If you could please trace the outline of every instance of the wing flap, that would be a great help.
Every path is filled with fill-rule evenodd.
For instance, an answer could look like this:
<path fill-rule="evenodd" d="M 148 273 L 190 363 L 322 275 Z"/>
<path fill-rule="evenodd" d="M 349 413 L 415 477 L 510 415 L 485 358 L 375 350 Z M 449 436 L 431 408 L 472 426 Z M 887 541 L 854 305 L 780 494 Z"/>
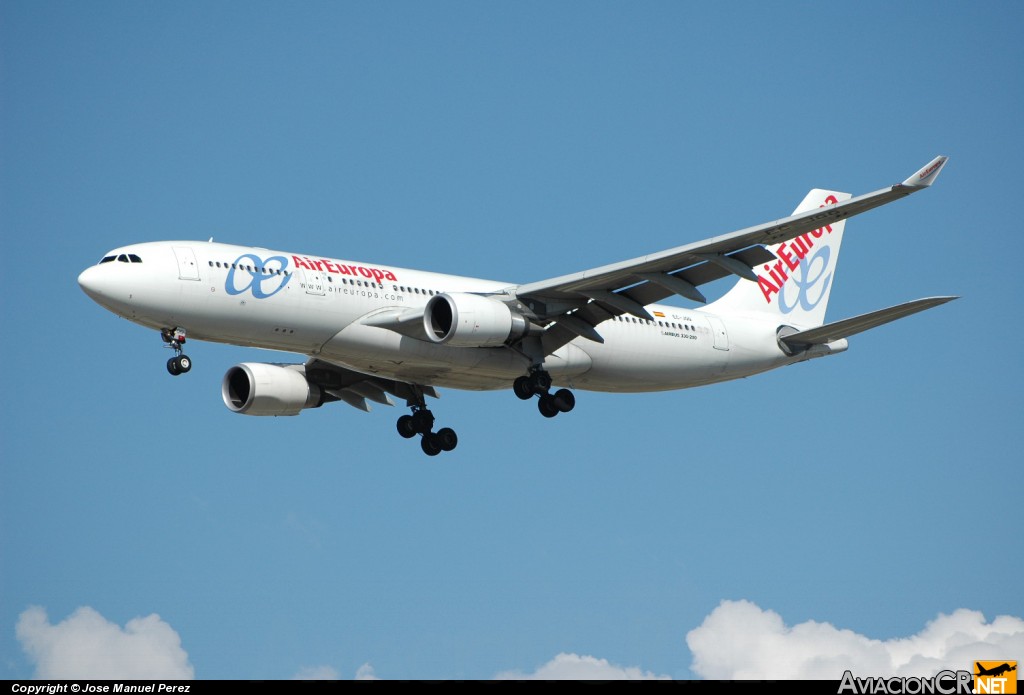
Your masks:
<path fill-rule="evenodd" d="M 891 307 L 781 337 L 781 340 L 792 348 L 801 349 L 812 345 L 829 343 L 943 304 L 958 298 L 957 296 L 940 296 L 915 300 Z"/>
<path fill-rule="evenodd" d="M 361 410 L 370 411 L 366 399 L 386 405 L 394 405 L 388 394 L 412 404 L 424 397 L 439 398 L 439 393 L 431 386 L 404 382 L 366 374 L 313 357 L 305 364 L 305 373 L 308 379 L 320 386 L 331 396 Z"/>
<path fill-rule="evenodd" d="M 342 401 L 355 408 L 364 412 L 370 412 L 370 407 L 363 397 L 344 389 L 325 389 L 326 393 Z"/>

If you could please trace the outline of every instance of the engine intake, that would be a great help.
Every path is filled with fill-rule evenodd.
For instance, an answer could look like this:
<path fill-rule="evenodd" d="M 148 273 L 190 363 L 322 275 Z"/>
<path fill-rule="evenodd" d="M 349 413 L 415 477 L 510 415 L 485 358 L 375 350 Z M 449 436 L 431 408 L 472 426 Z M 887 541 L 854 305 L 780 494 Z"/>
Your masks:
<path fill-rule="evenodd" d="M 529 324 L 525 317 L 515 312 L 501 301 L 477 295 L 464 293 L 444 293 L 433 296 L 427 303 L 424 314 L 424 331 L 431 342 L 457 347 L 489 347 L 503 345 L 510 339 L 518 338 L 526 334 Z"/>
<path fill-rule="evenodd" d="M 318 407 L 324 402 L 324 394 L 320 387 L 307 381 L 303 364 L 285 365 L 259 363 L 243 363 L 228 369 L 222 381 L 222 397 L 225 404 L 231 411 L 242 414 L 258 416 L 291 416 L 299 414 L 303 409 Z"/>

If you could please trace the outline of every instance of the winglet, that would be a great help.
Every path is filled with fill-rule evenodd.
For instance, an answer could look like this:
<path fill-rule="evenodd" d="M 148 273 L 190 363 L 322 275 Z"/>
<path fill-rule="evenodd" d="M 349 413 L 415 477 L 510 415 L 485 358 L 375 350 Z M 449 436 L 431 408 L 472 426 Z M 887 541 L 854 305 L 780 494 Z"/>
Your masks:
<path fill-rule="evenodd" d="M 931 161 L 924 167 L 902 182 L 903 186 L 918 188 L 929 187 L 937 177 L 948 160 L 948 156 L 938 156 Z"/>

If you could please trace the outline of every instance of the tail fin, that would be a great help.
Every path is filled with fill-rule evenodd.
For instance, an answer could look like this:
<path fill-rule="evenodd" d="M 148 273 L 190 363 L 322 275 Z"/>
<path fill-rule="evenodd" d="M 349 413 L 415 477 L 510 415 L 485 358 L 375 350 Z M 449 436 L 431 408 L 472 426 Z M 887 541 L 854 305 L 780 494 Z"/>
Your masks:
<path fill-rule="evenodd" d="M 827 305 L 836 269 L 845 223 L 845 219 L 767 248 L 778 258 L 775 262 L 754 269 L 758 276 L 757 283 L 742 279 L 725 295 L 707 307 L 708 312 L 774 315 L 787 324 L 804 327 L 820 326 L 824 323 Z M 794 214 L 822 207 L 849 199 L 851 194 L 818 189 L 809 192 Z"/>

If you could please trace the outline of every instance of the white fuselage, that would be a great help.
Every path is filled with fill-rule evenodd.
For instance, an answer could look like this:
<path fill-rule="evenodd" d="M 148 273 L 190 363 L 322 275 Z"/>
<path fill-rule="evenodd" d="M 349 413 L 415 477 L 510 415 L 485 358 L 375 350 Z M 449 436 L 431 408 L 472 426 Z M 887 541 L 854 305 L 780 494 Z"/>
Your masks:
<path fill-rule="evenodd" d="M 134 322 L 155 329 L 184 327 L 189 338 L 299 353 L 368 374 L 424 385 L 476 390 L 504 389 L 531 367 L 531 359 L 511 347 L 453 347 L 411 337 L 384 328 L 363 324 L 363 320 L 380 311 L 422 308 L 435 293 L 498 293 L 514 284 L 210 242 L 183 241 L 142 243 L 113 250 L 101 263 L 85 270 L 78 280 L 85 291 L 105 308 Z M 587 390 L 622 392 L 659 391 L 691 387 L 746 376 L 805 359 L 811 355 L 786 356 L 775 340 L 779 322 L 763 316 L 717 315 L 708 311 L 653 304 L 647 307 L 655 322 L 623 314 L 598 326 L 603 344 L 579 337 L 545 358 L 543 365 L 556 384 Z"/>

